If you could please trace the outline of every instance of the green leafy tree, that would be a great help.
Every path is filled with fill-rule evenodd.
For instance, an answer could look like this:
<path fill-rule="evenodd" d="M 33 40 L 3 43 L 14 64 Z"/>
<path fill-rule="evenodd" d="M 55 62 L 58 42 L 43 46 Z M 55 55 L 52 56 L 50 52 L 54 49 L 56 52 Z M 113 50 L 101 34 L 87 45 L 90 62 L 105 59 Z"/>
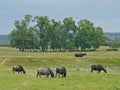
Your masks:
<path fill-rule="evenodd" d="M 10 35 L 11 37 L 11 45 L 17 48 L 20 48 L 18 49 L 22 52 L 24 52 L 26 45 L 27 37 L 28 39 L 27 34 L 28 30 L 31 19 L 32 16 L 30 15 L 25 15 L 25 18 L 22 20 L 21 21 L 17 20 L 15 21 L 14 26 L 15 24 L 15 29 L 12 30 Z"/>
<path fill-rule="evenodd" d="M 48 35 L 49 33 L 48 32 L 50 28 L 50 22 L 48 16 L 38 16 L 34 17 L 34 22 L 36 22 L 37 23 L 34 28 L 35 28 L 36 35 L 37 35 L 40 47 L 41 52 L 42 51 L 46 51 L 48 48 L 48 43 L 49 39 Z"/>
<path fill-rule="evenodd" d="M 77 27 L 76 29 L 76 25 L 75 22 L 72 17 L 68 17 L 70 18 L 64 18 L 63 23 L 62 29 L 64 34 L 63 37 L 64 35 L 65 39 L 64 42 L 65 40 L 64 47 L 64 48 L 69 50 L 72 51 L 74 50 L 74 39 Z"/>
<path fill-rule="evenodd" d="M 92 47 L 95 51 L 96 48 L 100 48 L 98 47 L 103 43 L 105 38 L 103 32 L 102 28 L 100 27 L 94 27 L 94 24 L 90 21 L 86 19 L 78 21 L 78 30 L 76 34 L 75 40 L 75 44 L 78 50 L 79 47 L 81 47 L 81 51 L 86 51 L 86 49 L 91 49 Z"/>
<path fill-rule="evenodd" d="M 35 35 L 35 31 L 33 27 L 29 27 L 26 31 L 26 35 L 25 39 L 26 37 L 25 41 L 26 39 L 25 44 L 25 49 L 28 50 L 28 48 L 31 52 L 31 50 L 35 51 L 36 48 L 36 50 L 39 49 L 39 43 L 37 37 Z"/>
<path fill-rule="evenodd" d="M 96 27 L 93 33 L 91 43 L 91 47 L 92 45 L 94 50 L 96 50 L 98 48 L 99 48 L 100 45 L 104 45 L 103 44 L 107 38 L 105 37 L 103 31 L 101 27 Z"/>
<path fill-rule="evenodd" d="M 77 41 L 78 39 L 79 44 L 77 43 L 75 43 L 81 47 L 81 51 L 86 51 L 87 48 L 91 48 L 92 32 L 94 31 L 94 27 L 92 22 L 86 19 L 78 21 L 78 30 L 76 36 Z M 78 46 L 77 45 L 77 47 L 78 47 Z"/>
<path fill-rule="evenodd" d="M 61 28 L 62 30 L 62 25 L 60 21 L 55 21 L 53 18 L 51 21 L 51 27 L 49 31 L 49 39 L 50 47 L 51 47 L 53 51 L 61 51 L 63 41 L 62 43 L 63 36 L 62 38 L 62 32 Z"/>

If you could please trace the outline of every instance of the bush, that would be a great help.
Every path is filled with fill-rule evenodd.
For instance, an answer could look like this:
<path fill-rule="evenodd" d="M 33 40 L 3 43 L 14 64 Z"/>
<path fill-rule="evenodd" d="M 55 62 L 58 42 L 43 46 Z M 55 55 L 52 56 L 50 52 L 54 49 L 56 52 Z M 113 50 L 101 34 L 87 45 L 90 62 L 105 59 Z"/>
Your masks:
<path fill-rule="evenodd" d="M 111 48 L 113 49 L 106 49 L 106 51 L 120 51 L 116 48 Z"/>

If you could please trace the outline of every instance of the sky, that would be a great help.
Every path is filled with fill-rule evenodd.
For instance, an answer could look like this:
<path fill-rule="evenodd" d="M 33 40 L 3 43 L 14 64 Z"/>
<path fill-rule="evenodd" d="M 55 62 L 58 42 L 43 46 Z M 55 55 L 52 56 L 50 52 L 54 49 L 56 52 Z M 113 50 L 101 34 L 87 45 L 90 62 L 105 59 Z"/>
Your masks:
<path fill-rule="evenodd" d="M 15 28 L 14 24 L 15 20 L 22 20 L 26 14 L 30 14 L 34 17 L 35 16 L 47 16 L 51 19 L 60 20 L 62 21 L 64 18 L 69 17 L 73 17 L 73 18 L 76 22 L 80 21 L 78 20 L 87 19 L 94 23 L 95 28 L 96 27 L 99 26 L 103 28 L 103 32 L 120 32 L 120 0 L 0 0 L 0 34 L 8 34 Z"/>

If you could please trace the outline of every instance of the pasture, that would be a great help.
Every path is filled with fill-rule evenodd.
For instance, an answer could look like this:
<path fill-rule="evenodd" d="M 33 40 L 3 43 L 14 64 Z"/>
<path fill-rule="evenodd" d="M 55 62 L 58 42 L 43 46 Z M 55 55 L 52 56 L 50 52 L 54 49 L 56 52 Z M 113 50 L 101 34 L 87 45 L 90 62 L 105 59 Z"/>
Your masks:
<path fill-rule="evenodd" d="M 120 51 L 110 51 L 112 52 L 105 51 L 105 48 L 108 48 L 106 47 L 102 47 L 98 50 L 94 52 L 84 52 L 88 54 L 87 55 L 83 57 L 75 57 L 74 54 L 78 52 L 19 52 L 17 49 L 13 48 L 4 47 L 0 47 L 0 89 L 3 90 L 120 90 Z M 67 77 L 64 78 L 60 77 L 53 78 L 49 77 L 42 76 L 41 78 L 37 78 L 36 75 L 36 69 L 39 67 L 50 67 L 53 71 L 55 74 L 55 68 L 59 66 L 65 66 L 67 70 Z M 108 73 L 104 73 L 103 71 L 100 73 L 95 72 L 91 73 L 90 72 L 91 68 L 90 67 L 91 64 L 101 64 L 107 69 Z M 17 71 L 14 75 L 12 71 L 12 66 L 16 65 L 20 65 L 19 64 L 24 66 L 26 72 L 25 76 L 24 74 L 17 73 Z"/>

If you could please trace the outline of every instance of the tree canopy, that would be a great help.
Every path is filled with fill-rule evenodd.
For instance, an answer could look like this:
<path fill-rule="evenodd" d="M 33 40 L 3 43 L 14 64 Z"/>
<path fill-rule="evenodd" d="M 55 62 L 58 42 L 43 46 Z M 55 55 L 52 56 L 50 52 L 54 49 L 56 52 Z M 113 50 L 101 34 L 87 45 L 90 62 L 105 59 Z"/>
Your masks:
<path fill-rule="evenodd" d="M 105 39 L 105 37 L 103 33 L 103 29 L 100 26 L 96 27 L 94 25 L 91 21 L 86 19 L 80 20 L 76 23 L 74 19 L 71 17 L 64 18 L 63 21 L 57 21 L 54 19 L 49 19 L 49 17 L 47 16 L 37 16 L 33 17 L 32 15 L 25 15 L 24 19 L 22 20 L 15 20 L 15 24 L 14 22 L 15 28 L 11 31 L 10 35 L 11 39 L 11 44 L 12 46 L 17 48 L 22 52 L 29 49 L 29 50 L 50 51 L 79 51 L 96 50 L 101 45 L 104 43 Z"/>

